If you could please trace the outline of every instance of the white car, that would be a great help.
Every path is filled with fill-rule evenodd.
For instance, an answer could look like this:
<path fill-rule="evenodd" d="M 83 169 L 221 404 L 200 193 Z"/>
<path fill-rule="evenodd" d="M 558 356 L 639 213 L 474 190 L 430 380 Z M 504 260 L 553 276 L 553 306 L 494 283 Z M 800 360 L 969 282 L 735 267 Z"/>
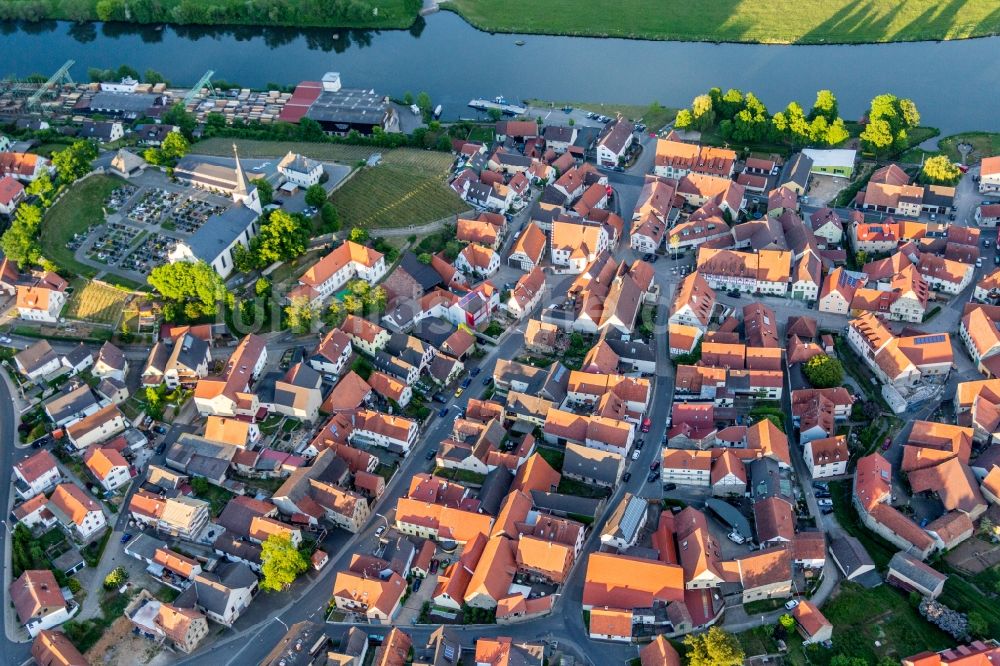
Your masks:
<path fill-rule="evenodd" d="M 375 534 L 376 537 L 380 537 L 386 530 L 386 528 L 383 524 L 376 529 Z"/>
<path fill-rule="evenodd" d="M 784 608 L 787 610 L 791 610 L 799 605 L 799 601 L 795 599 L 791 599 L 784 604 Z"/>
<path fill-rule="evenodd" d="M 727 535 L 728 539 L 734 542 L 734 543 L 741 544 L 745 543 L 746 539 L 736 531 L 732 531 Z"/>
<path fill-rule="evenodd" d="M 641 451 L 637 449 L 635 450 L 634 450 L 631 458 L 634 462 L 636 459 L 637 461 L 640 456 Z"/>
<path fill-rule="evenodd" d="M 821 508 L 832 508 L 833 504 L 831 499 L 827 499 L 817 499 L 817 505 Z"/>

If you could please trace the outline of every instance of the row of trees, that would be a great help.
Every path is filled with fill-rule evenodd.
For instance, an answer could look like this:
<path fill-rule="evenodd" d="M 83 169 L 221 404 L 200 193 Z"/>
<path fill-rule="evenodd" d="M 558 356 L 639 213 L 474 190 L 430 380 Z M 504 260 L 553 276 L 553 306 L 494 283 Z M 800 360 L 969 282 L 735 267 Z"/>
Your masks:
<path fill-rule="evenodd" d="M 900 98 L 892 94 L 881 94 L 872 99 L 867 114 L 867 125 L 859 136 L 865 147 L 876 154 L 904 150 L 910 146 L 909 130 L 918 126 L 920 121 L 920 115 L 914 102 L 910 99 Z"/>
<path fill-rule="evenodd" d="M 163 77 L 160 73 L 152 69 L 147 69 L 143 75 L 129 65 L 123 64 L 116 69 L 103 69 L 94 67 L 88 68 L 88 77 L 91 82 L 106 82 L 117 81 L 129 77 L 138 81 L 142 81 L 149 84 L 156 84 L 163 83 L 169 85 L 169 81 Z"/>
<path fill-rule="evenodd" d="M 840 144 L 850 136 L 843 121 L 839 116 L 837 99 L 830 90 L 820 90 L 808 115 L 798 102 L 792 101 L 784 110 L 771 115 L 762 101 L 751 92 L 745 93 L 738 89 L 729 89 L 724 93 L 718 88 L 712 88 L 708 93 L 695 97 L 690 108 L 678 111 L 674 126 L 678 129 L 692 129 L 707 131 L 717 127 L 720 135 L 727 140 L 742 143 L 757 143 L 767 141 L 779 141 L 798 146 L 809 144 L 829 146 Z"/>
<path fill-rule="evenodd" d="M 93 161 L 97 156 L 97 146 L 89 141 L 79 140 L 62 150 L 52 154 L 52 161 L 57 174 L 54 182 L 46 172 L 26 188 L 27 194 L 37 197 L 34 203 L 23 204 L 18 207 L 10 226 L 0 238 L 0 250 L 21 268 L 42 263 L 41 248 L 37 240 L 44 211 L 51 205 L 59 191 L 91 171 Z"/>

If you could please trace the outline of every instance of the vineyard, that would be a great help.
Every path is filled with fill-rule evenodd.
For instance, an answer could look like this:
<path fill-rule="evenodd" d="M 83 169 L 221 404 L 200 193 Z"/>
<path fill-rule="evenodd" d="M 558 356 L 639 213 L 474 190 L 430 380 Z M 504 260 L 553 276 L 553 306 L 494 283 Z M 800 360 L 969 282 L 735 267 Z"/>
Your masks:
<path fill-rule="evenodd" d="M 374 168 L 366 168 L 348 181 L 333 194 L 331 201 L 340 213 L 345 227 L 384 228 L 395 228 L 420 225 L 466 211 L 469 207 L 439 177 L 429 177 L 415 169 L 385 164 Z"/>
<path fill-rule="evenodd" d="M 98 282 L 82 279 L 75 279 L 72 283 L 74 291 L 62 315 L 68 319 L 84 320 L 92 322 L 112 325 L 116 324 L 123 312 L 125 301 L 128 295 L 125 291 Z"/>

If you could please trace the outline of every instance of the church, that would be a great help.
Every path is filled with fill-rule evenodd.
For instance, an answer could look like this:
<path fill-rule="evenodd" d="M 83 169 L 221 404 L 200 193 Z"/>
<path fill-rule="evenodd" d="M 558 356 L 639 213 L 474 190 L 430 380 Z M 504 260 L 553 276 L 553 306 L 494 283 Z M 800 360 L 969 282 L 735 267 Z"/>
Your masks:
<path fill-rule="evenodd" d="M 203 261 L 211 266 L 223 278 L 227 278 L 233 271 L 233 251 L 238 243 L 248 248 L 251 239 L 259 232 L 259 218 L 262 213 L 262 207 L 256 186 L 249 185 L 235 145 L 233 147 L 235 159 L 234 184 L 230 193 L 234 203 L 222 213 L 208 218 L 202 226 L 186 240 L 179 241 L 175 248 L 167 255 L 171 263 L 182 261 L 194 262 Z"/>

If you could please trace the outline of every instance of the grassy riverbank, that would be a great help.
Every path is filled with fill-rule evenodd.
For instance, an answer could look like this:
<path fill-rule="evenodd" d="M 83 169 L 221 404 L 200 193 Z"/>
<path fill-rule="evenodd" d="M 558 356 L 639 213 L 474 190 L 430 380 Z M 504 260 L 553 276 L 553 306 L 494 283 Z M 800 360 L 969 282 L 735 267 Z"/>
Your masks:
<path fill-rule="evenodd" d="M 980 132 L 968 132 L 944 137 L 938 141 L 938 150 L 927 151 L 917 148 L 907 152 L 903 157 L 903 161 L 918 163 L 924 158 L 943 153 L 953 161 L 958 162 L 964 161 L 972 165 L 978 164 L 982 158 L 1000 154 L 1000 133 Z M 959 144 L 967 144 L 973 147 L 968 157 L 964 159 L 958 148 Z"/>
<path fill-rule="evenodd" d="M 674 120 L 679 109 L 661 106 L 657 102 L 649 105 L 637 105 L 606 103 L 552 101 L 535 99 L 529 99 L 522 100 L 527 105 L 539 108 L 561 109 L 567 107 L 582 109 L 613 117 L 618 114 L 633 121 L 645 123 L 650 129 L 657 129 Z"/>
<path fill-rule="evenodd" d="M 441 8 L 456 11 L 477 28 L 494 32 L 516 32 L 686 41 L 786 43 L 855 43 L 954 39 L 1000 34 L 1000 10 L 994 0 L 772 0 L 766 3 L 755 0 L 714 0 L 710 2 L 692 2 L 686 0 L 527 0 L 448 0 Z"/>
<path fill-rule="evenodd" d="M 0 0 L 0 20 L 29 20 L 56 19 L 78 21 L 118 21 L 144 24 L 229 25 L 358 28 L 406 28 L 412 25 L 422 5 L 421 0 L 199 0 L 195 2 L 187 0 L 57 0 Z"/>

